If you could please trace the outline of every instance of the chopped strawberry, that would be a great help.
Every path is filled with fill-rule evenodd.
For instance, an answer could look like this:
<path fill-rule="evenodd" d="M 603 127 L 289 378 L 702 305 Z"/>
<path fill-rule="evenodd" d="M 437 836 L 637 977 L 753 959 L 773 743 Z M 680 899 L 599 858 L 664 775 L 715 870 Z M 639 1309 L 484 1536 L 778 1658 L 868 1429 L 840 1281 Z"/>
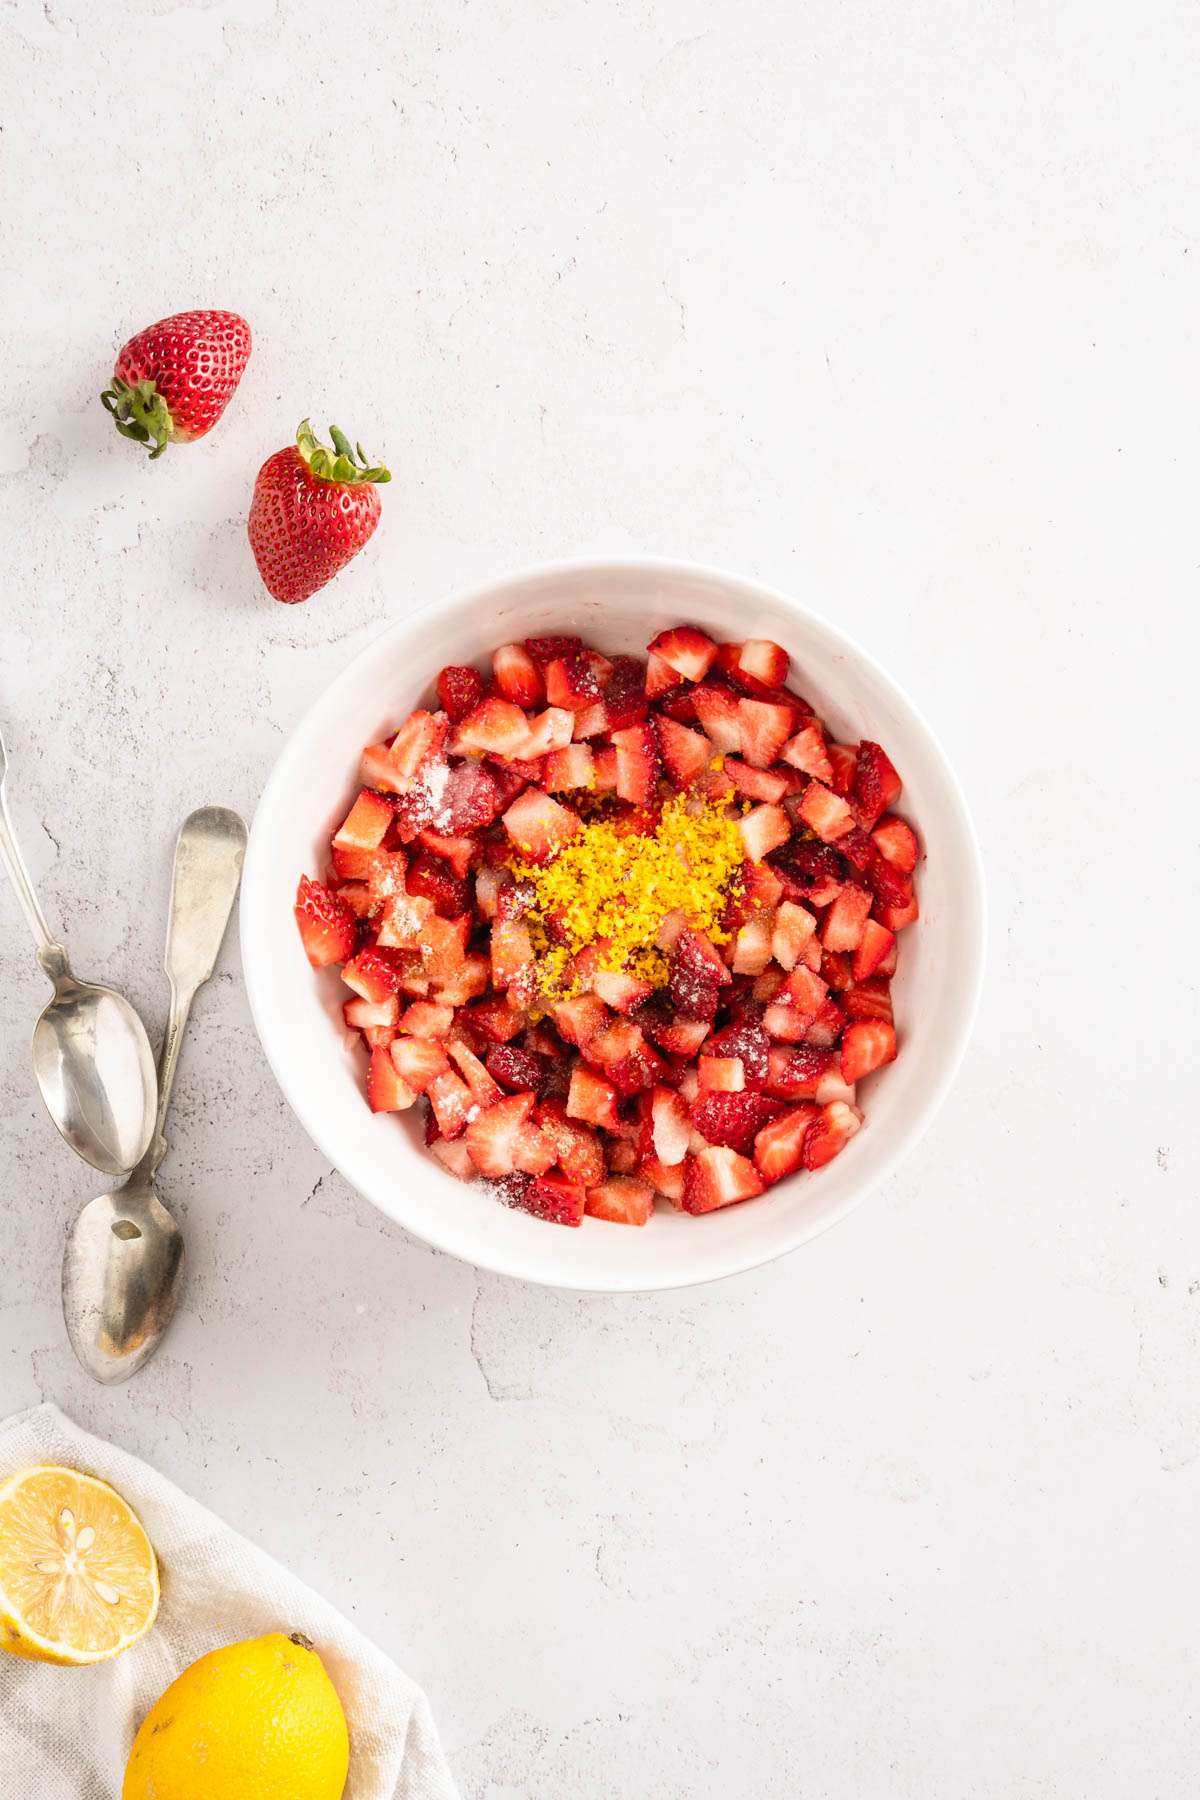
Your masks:
<path fill-rule="evenodd" d="M 466 1125 L 466 1147 L 476 1167 L 483 1175 L 498 1178 L 513 1173 L 517 1167 L 516 1158 L 523 1127 L 528 1122 L 534 1106 L 534 1094 L 520 1093 L 507 1097 L 482 1111 Z"/>
<path fill-rule="evenodd" d="M 828 905 L 836 898 L 843 884 L 845 869 L 835 850 L 829 845 L 811 841 L 790 843 L 777 853 L 772 866 L 781 881 L 786 897 L 816 907 Z"/>
<path fill-rule="evenodd" d="M 890 981 L 885 977 L 876 975 L 856 982 L 845 992 L 844 1003 L 847 1017 L 853 1020 L 881 1020 L 891 1024 L 894 1016 L 891 996 Z"/>
<path fill-rule="evenodd" d="M 400 988 L 402 972 L 400 961 L 395 955 L 368 945 L 346 962 L 342 970 L 342 980 L 367 1002 L 383 1002 L 397 994 Z"/>
<path fill-rule="evenodd" d="M 795 967 L 816 929 L 816 919 L 806 907 L 791 901 L 783 901 L 774 913 L 771 943 L 771 954 L 782 969 L 789 973 Z"/>
<path fill-rule="evenodd" d="M 595 672 L 582 653 L 568 657 L 552 660 L 545 668 L 546 697 L 550 706 L 576 713 L 586 710 L 601 700 L 600 683 Z"/>
<path fill-rule="evenodd" d="M 875 973 L 896 943 L 896 935 L 869 917 L 863 927 L 861 940 L 855 952 L 852 971 L 854 980 L 858 982 Z"/>
<path fill-rule="evenodd" d="M 575 789 L 593 789 L 595 779 L 595 760 L 591 748 L 584 742 L 575 742 L 546 756 L 545 789 L 551 793 Z"/>
<path fill-rule="evenodd" d="M 822 943 L 829 952 L 855 952 L 861 943 L 872 904 L 872 896 L 867 890 L 847 884 L 827 912 L 821 932 Z"/>
<path fill-rule="evenodd" d="M 754 975 L 761 974 L 772 958 L 773 911 L 761 909 L 750 915 L 738 931 L 734 946 L 733 969 L 735 973 Z"/>
<path fill-rule="evenodd" d="M 897 1052 L 896 1032 L 891 1024 L 878 1019 L 856 1020 L 846 1026 L 841 1043 L 841 1068 L 843 1079 L 850 1084 L 854 1084 L 886 1063 L 895 1059 Z"/>
<path fill-rule="evenodd" d="M 804 1144 L 810 1126 L 819 1115 L 818 1106 L 807 1103 L 769 1122 L 757 1134 L 754 1144 L 754 1163 L 764 1183 L 768 1185 L 793 1173 L 802 1166 Z"/>
<path fill-rule="evenodd" d="M 827 743 L 827 754 L 833 771 L 832 778 L 828 784 L 836 794 L 843 798 L 847 798 L 851 794 L 858 757 L 858 750 L 856 746 L 832 743 Z"/>
<path fill-rule="evenodd" d="M 651 1100 L 652 1139 L 655 1157 L 665 1166 L 672 1167 L 682 1162 L 688 1150 L 690 1134 L 690 1122 L 684 1101 L 677 1092 L 668 1087 L 654 1087 Z"/>
<path fill-rule="evenodd" d="M 537 665 L 524 647 L 515 643 L 499 647 L 492 655 L 493 673 L 497 689 L 503 698 L 525 709 L 530 709 L 542 702 L 545 697 L 545 683 Z"/>
<path fill-rule="evenodd" d="M 833 1066 L 833 1052 L 827 1049 L 801 1044 L 793 1046 L 772 1045 L 769 1053 L 768 1070 L 764 1091 L 775 1098 L 790 1100 L 815 1098 L 821 1080 Z"/>
<path fill-rule="evenodd" d="M 884 751 L 877 743 L 863 739 L 858 748 L 853 783 L 853 792 L 861 821 L 869 830 L 882 814 L 896 802 L 901 790 L 900 777 Z"/>
<path fill-rule="evenodd" d="M 778 689 L 783 687 L 788 677 L 790 660 L 786 652 L 777 644 L 769 640 L 748 640 L 739 647 L 738 666 L 742 673 L 769 688 Z"/>
<path fill-rule="evenodd" d="M 494 1043 L 489 1046 L 486 1056 L 486 1068 L 495 1081 L 509 1091 L 539 1091 L 543 1083 L 544 1066 L 537 1055 L 509 1043 Z"/>
<path fill-rule="evenodd" d="M 453 1071 L 446 1069 L 429 1085 L 428 1096 L 441 1135 L 449 1140 L 459 1137 L 466 1128 L 472 1109 L 472 1096 L 466 1084 Z"/>
<path fill-rule="evenodd" d="M 837 853 L 845 859 L 860 877 L 878 860 L 878 853 L 871 837 L 859 827 L 855 826 L 837 840 Z"/>
<path fill-rule="evenodd" d="M 445 1039 L 454 1024 L 454 1013 L 451 1007 L 420 1000 L 414 1002 L 407 1008 L 400 1021 L 400 1029 L 412 1037 L 433 1040 Z"/>
<path fill-rule="evenodd" d="M 617 752 L 613 746 L 607 745 L 595 752 L 594 779 L 594 788 L 597 793 L 615 793 L 617 780 Z"/>
<path fill-rule="evenodd" d="M 388 744 L 381 743 L 368 746 L 363 751 L 360 763 L 359 779 L 365 787 L 391 794 L 400 794 L 408 784 L 407 779 L 401 775 L 392 758 Z"/>
<path fill-rule="evenodd" d="M 558 852 L 582 827 L 578 815 L 538 789 L 528 789 L 512 803 L 503 816 L 504 827 L 515 846 L 530 860 L 539 863 L 550 861 Z"/>
<path fill-rule="evenodd" d="M 443 917 L 457 917 L 466 910 L 469 902 L 468 885 L 441 857 L 422 851 L 411 862 L 407 871 L 406 884 L 408 893 L 425 896 Z"/>
<path fill-rule="evenodd" d="M 918 919 L 919 911 L 915 893 L 911 893 L 904 903 L 891 905 L 881 903 L 877 898 L 874 910 L 876 918 L 887 929 L 895 934 Z"/>
<path fill-rule="evenodd" d="M 437 976 L 435 997 L 440 1004 L 457 1008 L 463 1007 L 486 992 L 490 982 L 490 959 L 482 954 L 471 953 L 464 956 L 457 969 L 450 974 Z"/>
<path fill-rule="evenodd" d="M 391 801 L 373 789 L 364 787 L 360 791 L 349 813 L 332 840 L 334 850 L 374 850 L 380 846 L 394 818 L 394 808 Z"/>
<path fill-rule="evenodd" d="M 616 784 L 619 797 L 637 806 L 646 806 L 655 794 L 660 762 L 657 736 L 652 724 L 647 722 L 612 733 L 612 744 L 616 751 Z"/>
<path fill-rule="evenodd" d="M 395 993 L 382 1000 L 373 1001 L 358 997 L 343 1004 L 343 1018 L 348 1028 L 362 1032 L 388 1030 L 388 1035 L 385 1041 L 389 1043 L 395 1035 L 399 1017 L 399 999 Z"/>
<path fill-rule="evenodd" d="M 456 726 L 479 705 L 484 696 L 483 679 L 475 668 L 462 665 L 450 665 L 442 669 L 437 678 L 436 688 L 440 707 L 447 715 L 452 725 Z"/>
<path fill-rule="evenodd" d="M 569 1115 L 604 1129 L 614 1130 L 618 1123 L 616 1090 L 609 1081 L 581 1062 L 576 1065 L 572 1072 L 566 1107 Z"/>
<path fill-rule="evenodd" d="M 518 1035 L 524 1023 L 524 1014 L 510 1006 L 503 996 L 497 994 L 483 999 L 470 1008 L 469 1016 L 472 1024 L 490 1041 L 496 1043 L 508 1043 Z"/>
<path fill-rule="evenodd" d="M 885 814 L 877 823 L 870 834 L 880 857 L 903 873 L 911 873 L 916 867 L 919 851 L 916 835 L 906 821 L 892 814 Z"/>
<path fill-rule="evenodd" d="M 711 639 L 694 627 L 684 626 L 661 631 L 649 645 L 649 652 L 663 661 L 678 675 L 689 681 L 698 682 L 704 679 L 716 658 L 717 646 Z"/>
<path fill-rule="evenodd" d="M 603 1146 L 595 1131 L 568 1115 L 564 1102 L 558 1098 L 548 1098 L 535 1107 L 534 1120 L 553 1147 L 556 1162 L 568 1180 L 586 1188 L 603 1181 L 606 1166 Z"/>
<path fill-rule="evenodd" d="M 500 784 L 489 766 L 473 760 L 467 760 L 449 770 L 440 794 L 433 802 L 430 827 L 439 834 L 452 837 L 460 836 L 484 829 L 493 823 L 503 809 L 504 799 Z"/>
<path fill-rule="evenodd" d="M 353 955 L 356 938 L 355 916 L 339 897 L 322 884 L 301 876 L 298 887 L 294 912 L 305 952 L 311 965 L 318 968 L 345 961 Z"/>
<path fill-rule="evenodd" d="M 439 752 L 447 737 L 449 722 L 445 714 L 431 714 L 421 708 L 412 713 L 397 733 L 390 746 L 390 755 L 402 779 L 411 780 L 425 762 Z"/>
<path fill-rule="evenodd" d="M 740 1057 L 724 1057 L 705 1055 L 700 1058 L 698 1065 L 700 1091 L 739 1093 L 746 1089 L 745 1067 Z"/>
<path fill-rule="evenodd" d="M 583 649 L 582 640 L 576 636 L 559 635 L 527 638 L 524 642 L 524 647 L 539 668 L 544 668 L 552 660 L 565 658 L 578 653 Z"/>
<path fill-rule="evenodd" d="M 740 874 L 743 903 L 749 908 L 775 908 L 783 897 L 783 885 L 774 867 L 766 862 L 743 861 Z"/>
<path fill-rule="evenodd" d="M 827 995 L 826 984 L 803 965 L 798 965 L 787 978 L 776 998 L 764 1015 L 763 1024 L 769 1036 L 788 1042 L 801 1042 L 823 1006 Z"/>
<path fill-rule="evenodd" d="M 572 740 L 577 742 L 602 736 L 614 727 L 606 704 L 602 700 L 574 713 L 573 719 Z"/>
<path fill-rule="evenodd" d="M 649 982 L 623 971 L 613 971 L 597 969 L 592 981 L 592 988 L 597 997 L 608 1006 L 623 1014 L 629 1014 L 650 997 L 653 990 Z"/>
<path fill-rule="evenodd" d="M 778 1104 L 765 1094 L 748 1090 L 740 1092 L 705 1092 L 698 1097 L 691 1109 L 691 1122 L 706 1140 L 744 1152 L 750 1149 L 757 1133 L 778 1111 Z"/>
<path fill-rule="evenodd" d="M 587 1190 L 585 1211 L 589 1215 L 612 1222 L 644 1227 L 653 1212 L 654 1188 L 648 1183 L 630 1176 L 613 1176 L 606 1181 Z"/>
<path fill-rule="evenodd" d="M 492 696 L 483 700 L 459 725 L 450 749 L 453 754 L 462 754 L 467 751 L 486 752 L 501 756 L 524 756 L 529 734 L 529 723 L 523 710 L 514 703 L 499 696 Z"/>
<path fill-rule="evenodd" d="M 558 1175 L 545 1174 L 531 1180 L 516 1199 L 514 1204 L 542 1220 L 572 1227 L 580 1226 L 584 1217 L 586 1193 L 583 1188 Z"/>
<path fill-rule="evenodd" d="M 685 1164 L 683 1207 L 688 1213 L 701 1214 L 758 1195 L 763 1191 L 763 1184 L 753 1164 L 728 1146 L 707 1146 Z"/>
<path fill-rule="evenodd" d="M 696 716 L 703 730 L 720 753 L 740 753 L 742 749 L 742 720 L 737 696 L 727 687 L 706 682 L 695 689 L 693 697 Z"/>
<path fill-rule="evenodd" d="M 703 1020 L 683 1016 L 671 1018 L 643 1014 L 639 1020 L 647 1037 L 660 1049 L 675 1057 L 691 1058 L 696 1054 L 709 1032 L 711 1026 Z M 712 988 L 715 1012 L 716 989 Z"/>
<path fill-rule="evenodd" d="M 653 652 L 649 652 L 645 681 L 645 692 L 648 701 L 656 701 L 676 689 L 687 689 L 684 678 L 680 675 L 663 659 Z"/>
<path fill-rule="evenodd" d="M 451 1174 L 463 1181 L 470 1181 L 477 1178 L 478 1172 L 462 1139 L 452 1140 L 445 1138 L 438 1138 L 430 1147 L 433 1154 Z"/>
<path fill-rule="evenodd" d="M 832 992 L 842 992 L 852 984 L 852 959 L 848 953 L 835 950 L 823 949 L 819 973 Z M 832 908 L 825 922 L 832 916 Z"/>
<path fill-rule="evenodd" d="M 434 1081 L 449 1070 L 448 1058 L 442 1045 L 434 1041 L 409 1037 L 397 1037 L 390 1047 L 390 1055 L 400 1076 L 415 1093 L 423 1094 L 428 1092 Z"/>
<path fill-rule="evenodd" d="M 803 1166 L 810 1170 L 819 1168 L 836 1156 L 861 1126 L 861 1115 L 846 1102 L 835 1101 L 825 1106 L 808 1128 L 803 1147 Z"/>
<path fill-rule="evenodd" d="M 747 857 L 754 862 L 762 862 L 770 852 L 786 842 L 791 834 L 790 822 L 784 808 L 769 804 L 761 804 L 738 820 Z"/>
<path fill-rule="evenodd" d="M 382 903 L 377 941 L 381 948 L 419 948 L 427 927 L 433 916 L 433 904 L 427 897 L 400 892 Z"/>
<path fill-rule="evenodd" d="M 831 1046 L 837 1041 L 845 1022 L 845 1015 L 833 998 L 829 995 L 805 1033 L 805 1043 L 825 1048 Z"/>
<path fill-rule="evenodd" d="M 660 717 L 658 721 L 658 734 L 662 757 L 667 774 L 678 789 L 687 787 L 708 768 L 713 756 L 713 747 L 704 735 L 667 717 Z"/>
<path fill-rule="evenodd" d="M 777 760 L 793 729 L 794 715 L 790 707 L 752 698 L 742 698 L 737 702 L 742 752 L 747 762 L 761 770 L 766 770 Z"/>
<path fill-rule="evenodd" d="M 643 1158 L 637 1166 L 640 1177 L 651 1185 L 654 1191 L 670 1201 L 677 1209 L 681 1206 L 684 1188 L 685 1166 L 683 1160 L 674 1165 L 668 1165 L 655 1155 Z"/>
<path fill-rule="evenodd" d="M 801 798 L 798 810 L 803 821 L 826 843 L 831 843 L 852 829 L 855 823 L 854 816 L 846 802 L 821 783 L 814 781 L 809 784 Z"/>
<path fill-rule="evenodd" d="M 373 1112 L 393 1112 L 405 1110 L 415 1104 L 416 1094 L 401 1076 L 387 1048 L 378 1048 L 371 1051 L 367 1075 L 367 1100 Z"/>
<path fill-rule="evenodd" d="M 788 790 L 787 780 L 782 774 L 768 769 L 753 767 L 732 755 L 724 759 L 723 767 L 717 776 L 731 783 L 738 794 L 748 798 L 776 804 L 784 798 Z"/>
<path fill-rule="evenodd" d="M 603 687 L 603 704 L 610 730 L 624 729 L 645 719 L 648 713 L 648 703 L 646 693 L 646 665 L 638 658 L 626 655 L 618 655 L 612 659 L 611 672 Z"/>
<path fill-rule="evenodd" d="M 756 1018 L 748 1018 L 729 1025 L 711 1037 L 705 1046 L 702 1059 L 710 1055 L 720 1058 L 736 1057 L 743 1065 L 746 1085 L 751 1088 L 762 1088 L 767 1076 L 770 1042 L 767 1032 Z"/>
<path fill-rule="evenodd" d="M 590 994 L 581 994 L 555 1004 L 552 1008 L 552 1016 L 560 1036 L 568 1043 L 580 1048 L 586 1047 L 607 1026 L 610 1015 L 600 998 Z"/>

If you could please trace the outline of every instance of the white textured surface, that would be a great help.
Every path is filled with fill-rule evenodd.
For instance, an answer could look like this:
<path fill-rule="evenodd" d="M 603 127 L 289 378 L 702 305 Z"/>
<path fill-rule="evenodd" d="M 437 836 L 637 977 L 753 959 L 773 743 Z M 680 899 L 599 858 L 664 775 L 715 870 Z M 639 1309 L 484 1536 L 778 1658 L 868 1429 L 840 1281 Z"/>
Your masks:
<path fill-rule="evenodd" d="M 990 868 L 995 945 L 978 1040 L 948 1110 L 900 1178 L 848 1222 L 791 1261 L 716 1289 L 649 1300 L 562 1298 L 484 1277 L 404 1240 L 334 1178 L 291 1120 L 258 1058 L 232 949 L 195 1010 L 163 1181 L 188 1229 L 192 1275 L 183 1316 L 161 1358 L 127 1389 L 100 1393 L 73 1366 L 54 1298 L 64 1222 L 95 1186 L 40 1116 L 23 1043 L 44 988 L 2 895 L 0 1414 L 44 1397 L 149 1460 L 328 1595 L 428 1688 L 467 1800 L 793 1800 L 1033 1800 L 1190 1795 L 1197 1761 L 1194 1528 L 1200 1469 L 1200 1249 L 1197 1238 L 1194 675 L 1197 259 L 1194 7 L 995 4 L 518 3 L 335 7 L 313 0 L 6 0 L 0 8 L 0 471 L 5 567 L 0 705 L 16 763 L 13 801 L 46 902 L 82 970 L 112 976 L 161 1021 L 160 948 L 172 833 L 190 806 L 212 799 L 250 809 L 285 728 L 378 623 L 446 585 L 545 554 L 640 547 L 731 564 L 814 598 L 880 654 L 941 728 L 972 796 Z M 285 613 L 257 589 L 241 531 L 254 468 L 307 411 L 359 433 L 396 471 L 376 545 L 323 596 Z M 243 309 L 258 346 L 232 413 L 209 441 L 150 467 L 110 433 L 95 398 L 120 339 L 160 313 L 198 303 Z"/>

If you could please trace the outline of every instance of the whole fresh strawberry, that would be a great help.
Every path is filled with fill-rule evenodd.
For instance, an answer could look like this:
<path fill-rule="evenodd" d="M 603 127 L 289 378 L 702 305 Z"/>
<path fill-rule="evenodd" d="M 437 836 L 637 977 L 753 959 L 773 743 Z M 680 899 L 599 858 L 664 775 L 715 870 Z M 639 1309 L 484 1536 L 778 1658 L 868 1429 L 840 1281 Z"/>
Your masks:
<path fill-rule="evenodd" d="M 128 341 L 118 353 L 111 387 L 100 396 L 121 434 L 142 444 L 152 444 L 150 459 L 158 458 L 171 442 L 187 443 L 203 436 L 216 424 L 238 385 L 251 353 L 251 333 L 247 322 L 234 312 L 197 310 L 173 315 L 146 328 Z"/>
<path fill-rule="evenodd" d="M 295 444 L 279 450 L 266 461 L 257 475 L 248 523 L 249 539 L 262 580 L 274 598 L 283 603 L 302 602 L 326 584 L 365 545 L 377 526 L 381 508 L 375 484 L 391 480 L 387 468 L 372 466 L 361 446 L 353 446 L 338 428 L 330 426 L 333 450 L 319 443 L 307 419 L 299 427 Z"/>

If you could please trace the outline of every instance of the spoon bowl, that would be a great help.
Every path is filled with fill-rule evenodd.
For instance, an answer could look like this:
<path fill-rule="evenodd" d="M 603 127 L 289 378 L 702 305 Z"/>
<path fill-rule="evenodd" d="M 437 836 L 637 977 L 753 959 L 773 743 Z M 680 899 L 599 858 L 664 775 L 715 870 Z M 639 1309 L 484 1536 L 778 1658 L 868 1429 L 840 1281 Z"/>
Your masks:
<path fill-rule="evenodd" d="M 126 1172 L 142 1160 L 153 1133 L 157 1098 L 157 1081 L 152 1051 L 144 1026 L 128 1000 L 109 987 L 79 982 L 65 974 L 34 1027 L 32 1053 L 35 1076 L 51 1118 L 67 1143 L 80 1157 L 111 1177 Z"/>
<path fill-rule="evenodd" d="M 63 1272 L 64 1312 L 72 1345 L 81 1363 L 97 1381 L 108 1385 L 128 1379 L 153 1355 L 176 1310 L 184 1245 L 180 1229 L 160 1200 L 152 1183 L 131 1181 L 128 1185 L 90 1200 L 78 1216 L 70 1232 Z"/>

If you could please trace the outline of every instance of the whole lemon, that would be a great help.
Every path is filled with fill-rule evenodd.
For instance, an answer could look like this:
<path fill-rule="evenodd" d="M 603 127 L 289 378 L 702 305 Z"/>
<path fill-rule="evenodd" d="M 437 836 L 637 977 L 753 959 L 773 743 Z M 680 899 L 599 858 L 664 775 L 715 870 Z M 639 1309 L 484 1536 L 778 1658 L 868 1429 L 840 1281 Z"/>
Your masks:
<path fill-rule="evenodd" d="M 343 1707 L 318 1655 L 306 1637 L 275 1633 L 210 1652 L 188 1667 L 161 1696 L 139 1728 L 127 1766 L 122 1793 L 123 1800 L 341 1800 L 348 1772 L 349 1742 Z"/>

